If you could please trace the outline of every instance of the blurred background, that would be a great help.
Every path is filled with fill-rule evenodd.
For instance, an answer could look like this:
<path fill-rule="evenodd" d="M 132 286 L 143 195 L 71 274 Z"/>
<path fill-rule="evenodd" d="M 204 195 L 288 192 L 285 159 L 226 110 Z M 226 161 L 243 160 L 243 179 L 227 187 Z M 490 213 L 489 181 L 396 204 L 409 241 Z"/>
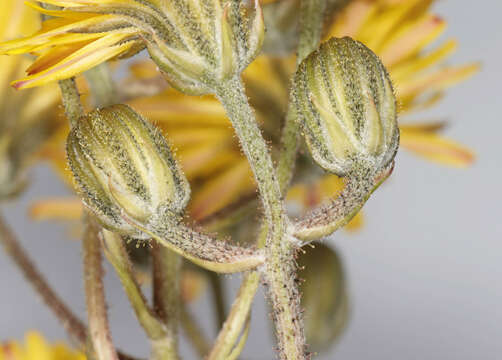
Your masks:
<path fill-rule="evenodd" d="M 443 0 L 436 4 L 435 11 L 447 20 L 449 27 L 443 37 L 455 36 L 461 45 L 450 62 L 459 64 L 479 60 L 482 64 L 481 72 L 448 92 L 446 99 L 422 117 L 453 120 L 447 135 L 476 150 L 478 160 L 470 169 L 462 170 L 441 167 L 400 151 L 394 174 L 375 194 L 365 207 L 366 224 L 359 232 L 352 234 L 342 231 L 326 242 L 338 250 L 345 266 L 351 300 L 350 321 L 348 327 L 336 345 L 319 359 L 420 359 L 437 360 L 498 359 L 502 353 L 502 287 L 499 282 L 502 274 L 501 168 L 501 145 L 502 121 L 499 108 L 502 79 L 502 26 L 500 22 L 502 1 Z M 46 167 L 40 166 L 34 170 L 32 184 L 20 202 L 8 206 L 5 212 L 15 231 L 53 285 L 80 315 L 85 311 L 81 278 L 80 244 L 69 236 L 70 229 L 64 224 L 30 222 L 27 216 L 27 209 L 32 200 L 49 195 L 64 195 L 67 191 L 58 178 Z M 29 328 L 38 330 L 51 340 L 67 339 L 63 330 L 49 311 L 44 307 L 7 257 L 0 251 L 0 340 L 21 339 Z M 118 346 L 136 355 L 147 353 L 146 340 L 136 321 L 114 272 L 107 266 L 106 286 L 113 336 Z M 244 359 L 273 359 L 273 333 L 268 321 L 269 313 L 261 292 L 256 298 L 250 336 L 243 355 Z M 203 297 L 192 309 L 209 335 L 213 329 L 213 314 L 206 311 L 211 300 Z M 241 275 L 227 276 L 229 303 L 239 285 Z M 181 343 L 186 360 L 194 356 L 187 343 Z"/>

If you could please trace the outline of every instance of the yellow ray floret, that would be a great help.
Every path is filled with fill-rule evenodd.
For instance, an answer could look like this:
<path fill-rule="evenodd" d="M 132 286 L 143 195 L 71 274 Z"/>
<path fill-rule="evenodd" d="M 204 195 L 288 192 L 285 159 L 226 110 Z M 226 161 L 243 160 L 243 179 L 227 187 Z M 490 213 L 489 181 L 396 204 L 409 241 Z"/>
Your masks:
<path fill-rule="evenodd" d="M 25 337 L 24 345 L 17 342 L 8 342 L 0 345 L 0 360 L 85 360 L 86 358 L 83 353 L 74 351 L 62 343 L 52 344 L 47 343 L 45 339 L 37 332 L 28 332 Z"/>
<path fill-rule="evenodd" d="M 65 10 L 47 10 L 29 2 L 30 7 L 42 14 L 52 17 L 48 20 L 44 21 L 40 29 L 32 35 L 27 37 L 8 41 L 0 44 L 0 54 L 15 55 L 27 53 L 35 54 L 37 58 L 27 70 L 28 76 L 12 83 L 15 88 L 20 89 L 38 86 L 77 75 L 101 63 L 114 58 L 125 55 L 129 52 L 135 53 L 143 44 L 137 39 L 141 31 L 137 28 L 130 25 L 123 16 L 112 14 L 103 14 Z M 63 6 L 79 6 L 88 3 L 81 1 L 69 2 L 47 1 L 45 3 Z"/>

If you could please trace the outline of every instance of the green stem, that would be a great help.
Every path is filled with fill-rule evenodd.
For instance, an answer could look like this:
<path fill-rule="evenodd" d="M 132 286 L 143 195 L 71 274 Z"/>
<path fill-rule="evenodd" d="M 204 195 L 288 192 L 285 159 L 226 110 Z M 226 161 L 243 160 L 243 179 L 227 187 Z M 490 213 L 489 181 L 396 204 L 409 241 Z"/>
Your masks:
<path fill-rule="evenodd" d="M 153 268 L 153 292 L 154 307 L 159 317 L 163 320 L 166 327 L 167 333 L 163 340 L 163 345 L 164 349 L 163 353 L 168 356 L 162 359 L 174 360 L 179 358 L 178 353 L 178 333 L 179 325 L 181 292 L 180 288 L 180 284 L 182 257 L 170 250 L 162 246 L 154 245 L 152 250 Z"/>
<path fill-rule="evenodd" d="M 134 276 L 131 263 L 122 239 L 118 234 L 102 229 L 101 232 L 102 236 L 101 238 L 104 251 L 107 258 L 114 267 L 140 323 L 145 330 L 149 338 L 153 339 L 162 338 L 165 334 L 165 330 L 161 322 L 156 319 L 153 312 L 149 307 Z"/>
<path fill-rule="evenodd" d="M 282 228 L 284 221 L 282 200 L 278 183 L 269 149 L 263 138 L 259 128 L 253 111 L 250 106 L 240 77 L 236 77 L 226 81 L 221 84 L 216 91 L 216 95 L 223 105 L 240 141 L 241 146 L 249 162 L 254 174 L 261 196 L 267 223 L 274 224 L 274 232 L 280 235 L 276 235 L 282 237 Z"/>
<path fill-rule="evenodd" d="M 86 299 L 89 328 L 89 334 L 94 352 L 97 360 L 117 360 L 118 356 L 112 343 L 109 327 L 105 300 L 103 280 L 103 273 L 100 241 L 98 236 L 99 226 L 90 218 L 86 216 L 86 228 L 83 239 L 84 278 Z"/>
<path fill-rule="evenodd" d="M 297 52 L 297 66 L 313 51 L 317 48 L 320 42 L 322 34 L 325 14 L 328 0 L 301 0 L 301 7 L 300 12 L 301 16 L 300 21 L 300 30 L 298 47 Z"/>
<path fill-rule="evenodd" d="M 322 238 L 328 236 L 345 225 L 355 216 L 372 194 L 388 177 L 392 172 L 394 164 L 392 163 L 385 169 L 375 174 L 373 171 L 363 172 L 354 172 L 346 177 L 346 183 L 344 188 L 340 194 L 333 200 L 314 209 L 302 219 L 295 223 L 293 233 L 294 237 L 300 240 L 305 244 Z"/>
<path fill-rule="evenodd" d="M 70 127 L 75 126 L 79 118 L 84 115 L 84 111 L 81 102 L 79 93 L 76 85 L 75 78 L 70 78 L 63 80 L 59 81 L 59 85 L 62 95 L 62 101 L 65 109 L 65 113 L 70 123 Z"/>
<path fill-rule="evenodd" d="M 102 63 L 90 69 L 84 73 L 84 75 L 89 84 L 93 98 L 93 103 L 95 107 L 102 107 L 112 105 L 118 102 L 118 98 L 113 79 L 109 70 L 109 67 L 107 63 Z"/>
<path fill-rule="evenodd" d="M 325 12 L 327 5 L 327 0 L 301 0 L 300 21 L 300 31 L 296 62 L 297 66 L 313 51 L 318 48 L 321 39 L 323 27 Z M 291 96 L 289 103 L 282 132 L 280 153 L 277 162 L 278 163 L 277 170 L 282 193 L 285 193 L 292 178 L 298 149 L 300 129 L 297 119 L 294 102 Z"/>
<path fill-rule="evenodd" d="M 231 352 L 236 342 L 249 315 L 254 296 L 258 288 L 260 277 L 259 273 L 254 271 L 245 275 L 244 279 L 235 301 L 232 306 L 228 317 L 224 324 L 208 357 L 207 360 L 214 360 L 225 359 Z"/>
<path fill-rule="evenodd" d="M 240 141 L 243 150 L 253 171 L 257 183 L 264 209 L 268 231 L 265 249 L 266 257 L 266 264 L 264 268 L 265 278 L 268 284 L 269 296 L 272 303 L 281 359 L 293 359 L 297 360 L 305 358 L 305 339 L 301 319 L 298 291 L 295 281 L 296 271 L 294 259 L 294 250 L 290 241 L 285 238 L 287 227 L 287 220 L 283 210 L 283 205 L 280 187 L 268 148 L 257 125 L 254 113 L 250 106 L 240 76 L 226 81 L 217 88 L 216 95 L 224 106 Z"/>
<path fill-rule="evenodd" d="M 154 228 L 146 228 L 141 224 L 133 222 L 128 219 L 133 226 L 147 234 L 157 241 L 157 243 L 178 254 L 198 265 L 208 270 L 217 272 L 226 273 L 240 272 L 253 269 L 263 264 L 264 260 L 264 256 L 262 252 L 258 250 L 250 248 L 245 248 L 232 244 L 228 242 L 215 239 L 207 235 L 194 230 L 177 222 L 171 223 L 166 222 Z"/>

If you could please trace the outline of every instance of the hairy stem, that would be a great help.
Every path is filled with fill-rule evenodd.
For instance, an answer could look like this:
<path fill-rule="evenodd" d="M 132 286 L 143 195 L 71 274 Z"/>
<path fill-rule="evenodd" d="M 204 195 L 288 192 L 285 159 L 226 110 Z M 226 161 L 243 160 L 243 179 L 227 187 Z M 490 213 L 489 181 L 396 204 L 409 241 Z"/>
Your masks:
<path fill-rule="evenodd" d="M 141 325 L 144 329 L 150 339 L 157 339 L 165 336 L 166 331 L 163 325 L 155 316 L 153 311 L 148 305 L 134 276 L 131 263 L 122 239 L 118 234 L 102 229 L 101 234 L 101 238 L 105 255 L 110 262 L 114 267 L 132 306 Z"/>
<path fill-rule="evenodd" d="M 245 275 L 244 279 L 235 301 L 232 306 L 228 317 L 224 324 L 208 357 L 207 360 L 217 360 L 227 358 L 235 344 L 242 330 L 244 324 L 249 316 L 251 306 L 260 281 L 260 276 L 258 272 L 254 271 Z"/>
<path fill-rule="evenodd" d="M 305 340 L 301 318 L 297 286 L 295 282 L 296 273 L 294 258 L 294 249 L 292 249 L 291 242 L 286 240 L 287 220 L 283 210 L 283 205 L 280 187 L 268 148 L 257 125 L 254 112 L 249 105 L 241 79 L 238 77 L 225 81 L 217 90 L 216 94 L 225 108 L 240 141 L 241 146 L 250 164 L 257 182 L 263 204 L 268 231 L 265 249 L 266 257 L 266 263 L 264 269 L 270 299 L 272 303 L 281 359 L 305 359 Z"/>
<path fill-rule="evenodd" d="M 64 302 L 51 287 L 35 265 L 14 235 L 2 216 L 0 216 L 0 242 L 4 247 L 5 252 L 9 255 L 39 296 L 41 297 L 43 301 L 58 319 L 71 338 L 73 338 L 77 343 L 83 347 L 87 346 L 87 335 L 88 331 L 85 325 L 68 307 Z M 118 352 L 119 359 L 124 360 L 134 360 L 134 358 L 124 353 Z"/>
<path fill-rule="evenodd" d="M 119 358 L 112 343 L 108 322 L 104 291 L 100 240 L 98 235 L 99 231 L 99 226 L 90 218 L 86 216 L 86 228 L 83 239 L 84 279 L 90 338 L 95 355 L 97 360 L 115 360 Z"/>
<path fill-rule="evenodd" d="M 174 360 L 179 358 L 178 353 L 178 333 L 179 325 L 181 293 L 180 292 L 180 277 L 181 273 L 182 257 L 168 249 L 162 246 L 154 245 L 152 249 L 153 269 L 153 293 L 154 307 L 158 315 L 164 322 L 167 332 L 163 340 L 164 349 L 163 353 L 167 355 L 164 359 Z"/>
<path fill-rule="evenodd" d="M 21 271 L 26 279 L 34 289 L 40 296 L 45 304 L 49 307 L 65 329 L 72 338 L 82 345 L 86 344 L 87 334 L 87 330 L 85 326 L 71 311 L 68 307 L 49 285 L 44 277 L 38 270 L 13 233 L 1 215 L 0 216 L 0 242 L 3 246 L 5 251 L 11 258 Z"/>
<path fill-rule="evenodd" d="M 196 231 L 182 224 L 174 222 L 168 222 L 161 224 L 155 229 L 148 229 L 137 223 L 129 222 L 134 226 L 152 237 L 161 245 L 206 269 L 212 271 L 224 273 L 240 272 L 255 268 L 264 263 L 264 256 L 261 251 L 251 248 L 245 248 L 215 239 L 205 234 Z"/>
<path fill-rule="evenodd" d="M 70 123 L 70 127 L 75 126 L 79 118 L 84 115 L 84 111 L 81 102 L 79 93 L 76 85 L 75 78 L 71 78 L 59 81 L 59 86 L 61 91 L 62 97 L 62 101 L 65 109 L 65 113 Z"/>
<path fill-rule="evenodd" d="M 297 67 L 311 52 L 318 48 L 322 36 L 323 24 L 327 2 L 326 0 L 301 0 L 300 23 L 300 29 L 296 63 Z M 279 156 L 277 160 L 277 171 L 282 193 L 284 194 L 292 178 L 298 149 L 300 131 L 293 99 L 290 98 L 281 137 L 281 146 Z"/>
<path fill-rule="evenodd" d="M 318 47 L 321 39 L 324 21 L 326 6 L 327 8 L 327 0 L 301 0 L 300 21 L 300 30 L 298 47 L 297 52 L 297 65 L 301 63 L 308 55 Z"/>
<path fill-rule="evenodd" d="M 326 237 L 345 225 L 355 216 L 372 194 L 388 176 L 392 173 L 393 167 L 393 163 L 384 170 L 375 174 L 375 172 L 370 170 L 366 171 L 354 172 L 346 177 L 346 185 L 340 194 L 329 202 L 314 209 L 303 218 L 294 224 L 294 229 L 293 233 L 294 237 L 300 240 L 305 244 Z"/>

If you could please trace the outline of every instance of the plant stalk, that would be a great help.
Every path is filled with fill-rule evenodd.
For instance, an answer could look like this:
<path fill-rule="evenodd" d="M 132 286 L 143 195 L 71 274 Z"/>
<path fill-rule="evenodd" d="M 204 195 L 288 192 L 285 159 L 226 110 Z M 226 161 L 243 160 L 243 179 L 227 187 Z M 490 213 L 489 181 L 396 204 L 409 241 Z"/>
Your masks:
<path fill-rule="evenodd" d="M 174 252 L 162 246 L 155 244 L 152 249 L 153 269 L 153 297 L 155 310 L 158 315 L 163 321 L 166 327 L 166 335 L 163 340 L 163 345 L 164 349 L 163 354 L 168 355 L 163 359 L 175 360 L 179 358 L 178 353 L 178 336 L 181 301 L 180 279 L 181 275 L 182 257 Z"/>
<path fill-rule="evenodd" d="M 75 78 L 71 78 L 59 81 L 59 85 L 61 92 L 63 105 L 65 109 L 65 113 L 70 123 L 70 127 L 74 127 L 77 123 L 80 117 L 84 114 L 84 110 L 80 99 L 80 95 L 77 88 Z"/>
<path fill-rule="evenodd" d="M 89 334 L 93 349 L 97 360 L 117 360 L 118 356 L 112 343 L 107 314 L 107 308 L 105 300 L 103 280 L 103 272 L 101 254 L 101 246 L 98 234 L 99 232 L 99 227 L 90 217 L 86 216 L 86 228 L 83 239 L 84 278 L 89 329 Z"/>
<path fill-rule="evenodd" d="M 284 213 L 281 191 L 270 154 L 266 144 L 257 125 L 254 113 L 250 106 L 240 77 L 235 77 L 226 81 L 217 88 L 216 95 L 225 108 L 239 139 L 243 150 L 249 162 L 258 185 L 264 210 L 268 231 L 265 248 L 266 262 L 264 267 L 265 279 L 268 285 L 269 296 L 272 303 L 281 359 L 305 359 L 305 338 L 301 321 L 298 291 L 295 281 L 296 273 L 294 258 L 294 249 L 286 237 L 287 225 L 287 219 Z"/>
<path fill-rule="evenodd" d="M 164 326 L 155 316 L 152 309 L 148 305 L 134 276 L 131 263 L 122 239 L 119 234 L 103 229 L 101 231 L 101 239 L 105 255 L 115 269 L 131 304 L 141 325 L 144 329 L 150 339 L 158 339 L 163 337 L 166 333 Z"/>
<path fill-rule="evenodd" d="M 107 63 L 102 63 L 86 71 L 84 75 L 90 86 L 93 100 L 93 105 L 96 107 L 103 107 L 115 104 L 118 100 L 118 96 L 112 76 Z"/>
<path fill-rule="evenodd" d="M 376 173 L 372 171 L 355 172 L 348 175 L 345 179 L 346 183 L 344 188 L 340 194 L 329 202 L 318 207 L 312 210 L 304 217 L 295 223 L 293 233 L 294 237 L 306 244 L 330 235 L 337 230 L 345 225 L 356 215 L 372 194 L 390 175 L 393 169 L 394 163 L 391 163 L 387 168 L 382 171 Z"/>

